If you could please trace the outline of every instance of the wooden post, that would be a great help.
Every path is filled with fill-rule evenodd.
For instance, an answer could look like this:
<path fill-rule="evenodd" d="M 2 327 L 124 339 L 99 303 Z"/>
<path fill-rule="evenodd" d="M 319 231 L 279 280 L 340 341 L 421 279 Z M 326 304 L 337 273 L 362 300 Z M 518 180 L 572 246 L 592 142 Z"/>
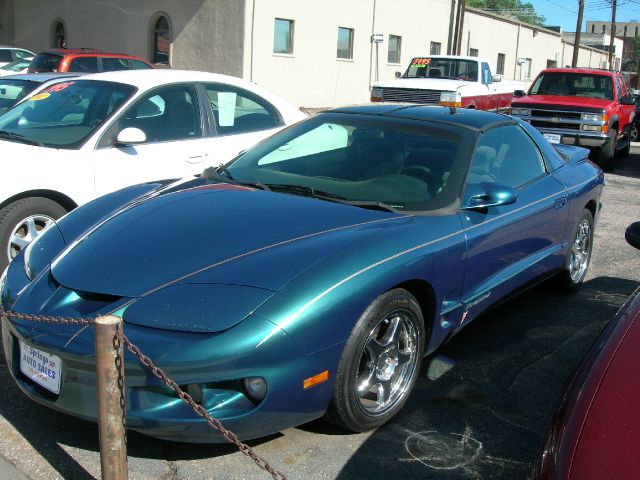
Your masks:
<path fill-rule="evenodd" d="M 118 331 L 122 332 L 122 319 L 114 316 L 97 317 L 94 325 L 95 331 L 94 342 L 95 346 L 99 434 L 102 480 L 126 480 L 128 476 L 126 441 L 125 410 L 124 395 L 124 351 L 123 346 L 117 335 Z"/>
<path fill-rule="evenodd" d="M 579 0 L 579 4 L 577 24 L 576 29 L 574 43 L 574 47 L 572 61 L 572 67 L 576 69 L 578 62 L 578 58 L 580 46 L 580 41 L 582 24 L 584 8 L 584 0 Z"/>

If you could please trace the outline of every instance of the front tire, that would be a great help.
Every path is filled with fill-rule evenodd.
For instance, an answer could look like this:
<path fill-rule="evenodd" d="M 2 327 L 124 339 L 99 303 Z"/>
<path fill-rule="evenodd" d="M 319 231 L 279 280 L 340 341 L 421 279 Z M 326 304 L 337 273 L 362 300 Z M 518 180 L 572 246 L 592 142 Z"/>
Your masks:
<path fill-rule="evenodd" d="M 10 261 L 36 237 L 46 226 L 66 213 L 66 209 L 59 204 L 49 199 L 41 197 L 30 197 L 13 202 L 0 210 L 0 271 L 4 270 Z"/>
<path fill-rule="evenodd" d="M 571 244 L 565 258 L 565 265 L 563 271 L 556 276 L 557 285 L 561 290 L 569 293 L 577 290 L 582 283 L 586 275 L 590 260 L 592 251 L 594 222 L 592 213 L 588 209 L 584 209 L 572 233 Z"/>
<path fill-rule="evenodd" d="M 605 145 L 594 150 L 596 163 L 603 169 L 603 171 L 609 172 L 615 170 L 614 160 L 616 151 L 617 137 L 617 130 L 611 129 L 609 132 L 609 138 Z"/>
<path fill-rule="evenodd" d="M 413 295 L 404 289 L 394 289 L 381 295 L 373 301 L 357 322 L 344 348 L 336 375 L 333 398 L 325 416 L 330 422 L 349 431 L 360 432 L 376 428 L 391 419 L 404 405 L 417 379 L 425 342 L 425 332 L 423 315 L 419 304 Z"/>

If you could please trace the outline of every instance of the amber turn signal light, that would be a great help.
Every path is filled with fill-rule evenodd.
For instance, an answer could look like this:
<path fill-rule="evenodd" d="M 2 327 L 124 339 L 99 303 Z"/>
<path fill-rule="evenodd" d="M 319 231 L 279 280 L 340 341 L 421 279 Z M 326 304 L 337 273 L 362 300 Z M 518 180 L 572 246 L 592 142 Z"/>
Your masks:
<path fill-rule="evenodd" d="M 329 376 L 329 371 L 327 370 L 325 371 L 320 373 L 314 376 L 304 380 L 303 385 L 303 389 L 307 389 L 328 380 Z"/>

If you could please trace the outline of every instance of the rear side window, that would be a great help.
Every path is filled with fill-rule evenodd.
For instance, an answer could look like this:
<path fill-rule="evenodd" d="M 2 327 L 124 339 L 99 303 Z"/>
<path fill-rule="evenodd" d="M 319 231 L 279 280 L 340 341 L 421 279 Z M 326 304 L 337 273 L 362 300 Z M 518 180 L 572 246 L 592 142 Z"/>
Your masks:
<path fill-rule="evenodd" d="M 214 114 L 218 134 L 235 134 L 276 128 L 281 123 L 274 107 L 263 99 L 249 92 L 239 88 L 221 84 L 206 84 L 205 88 Z"/>
<path fill-rule="evenodd" d="M 33 54 L 27 51 L 23 50 L 15 50 L 14 52 L 16 59 L 20 59 L 29 57 L 33 57 Z"/>
<path fill-rule="evenodd" d="M 129 70 L 129 64 L 128 59 L 103 57 L 101 58 L 103 71 L 110 71 Z"/>
<path fill-rule="evenodd" d="M 0 50 L 0 62 L 12 62 L 13 60 L 10 50 Z"/>
<path fill-rule="evenodd" d="M 44 53 L 40 53 L 36 55 L 29 68 L 29 72 L 54 72 L 58 71 L 59 64 L 62 58 L 57 55 L 48 54 Z"/>
<path fill-rule="evenodd" d="M 131 68 L 135 70 L 142 69 L 151 69 L 152 67 L 148 64 L 144 62 L 137 60 L 130 60 L 131 64 Z"/>
<path fill-rule="evenodd" d="M 99 72 L 98 66 L 97 57 L 78 57 L 71 61 L 69 65 L 68 72 Z"/>

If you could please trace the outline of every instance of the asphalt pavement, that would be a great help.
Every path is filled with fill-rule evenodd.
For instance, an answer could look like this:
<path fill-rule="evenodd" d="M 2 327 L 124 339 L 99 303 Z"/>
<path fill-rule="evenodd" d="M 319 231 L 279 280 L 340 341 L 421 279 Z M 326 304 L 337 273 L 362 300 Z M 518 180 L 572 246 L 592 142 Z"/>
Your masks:
<path fill-rule="evenodd" d="M 291 479 L 364 479 L 403 478 L 474 479 L 481 478 L 510 479 L 527 478 L 566 382 L 598 334 L 640 282 L 640 253 L 624 242 L 624 230 L 629 223 L 640 219 L 640 145 L 634 145 L 630 158 L 621 160 L 615 173 L 607 174 L 603 199 L 604 209 L 597 226 L 591 265 L 584 286 L 574 295 L 559 294 L 545 284 L 525 293 L 478 319 L 422 365 L 419 381 L 405 408 L 393 421 L 374 432 L 346 435 L 319 420 L 249 444 Z M 2 364 L 0 368 L 0 478 L 54 479 L 59 478 L 88 479 L 101 477 L 97 428 L 94 424 L 66 416 L 35 404 L 20 393 Z M 246 457 L 227 445 L 194 445 L 164 442 L 132 432 L 128 433 L 129 479 L 257 479 L 270 478 Z"/>

